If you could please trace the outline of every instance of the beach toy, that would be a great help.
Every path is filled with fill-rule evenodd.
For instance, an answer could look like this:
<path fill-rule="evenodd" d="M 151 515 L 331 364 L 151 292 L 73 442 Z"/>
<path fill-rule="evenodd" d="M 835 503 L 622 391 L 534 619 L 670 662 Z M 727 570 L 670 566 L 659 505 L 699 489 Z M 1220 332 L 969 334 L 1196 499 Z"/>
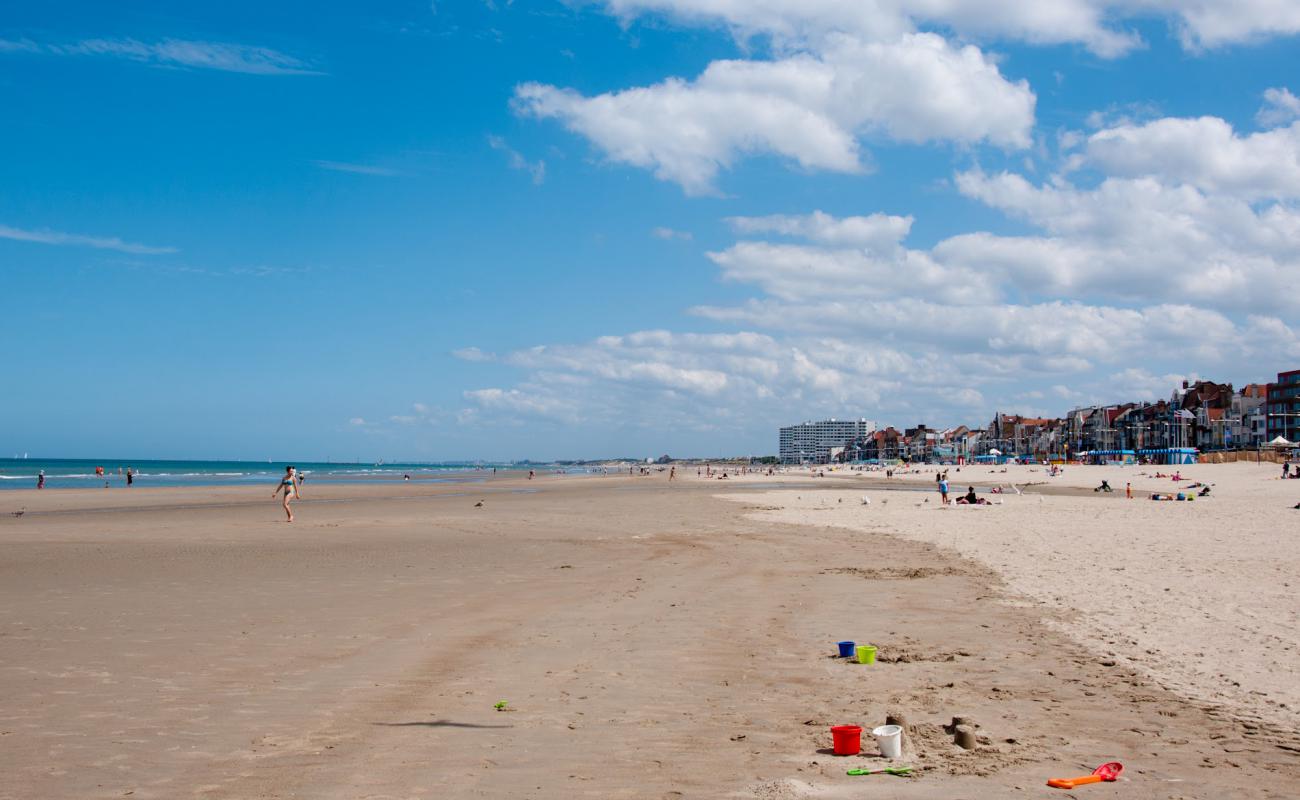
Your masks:
<path fill-rule="evenodd" d="M 873 664 L 876 662 L 877 648 L 874 646 L 867 646 L 857 646 L 856 653 L 857 662 L 861 664 Z"/>
<path fill-rule="evenodd" d="M 903 776 L 911 774 L 913 768 L 910 766 L 902 766 L 898 767 L 888 767 L 873 769 L 849 769 L 846 774 L 853 776 L 881 774 L 887 774 Z"/>
<path fill-rule="evenodd" d="M 1047 780 L 1047 785 L 1055 788 L 1072 789 L 1078 786 L 1105 781 L 1110 782 L 1116 781 L 1123 768 L 1122 764 L 1118 762 L 1108 762 L 1095 769 L 1091 775 L 1077 778 L 1055 778 Z"/>
<path fill-rule="evenodd" d="M 876 737 L 877 746 L 882 756 L 886 758 L 897 758 L 901 757 L 902 729 L 899 725 L 884 725 L 873 729 L 872 734 Z"/>
<path fill-rule="evenodd" d="M 502 700 L 494 704 L 494 708 L 498 711 L 505 711 L 508 705 L 508 701 Z"/>
<path fill-rule="evenodd" d="M 841 641 L 837 643 L 839 655 L 839 657 L 846 658 L 850 658 L 854 656 L 855 652 L 855 642 L 851 641 Z"/>
<path fill-rule="evenodd" d="M 833 739 L 833 751 L 835 755 L 855 755 L 861 752 L 861 734 L 863 729 L 859 726 L 853 725 L 842 725 L 831 727 Z"/>

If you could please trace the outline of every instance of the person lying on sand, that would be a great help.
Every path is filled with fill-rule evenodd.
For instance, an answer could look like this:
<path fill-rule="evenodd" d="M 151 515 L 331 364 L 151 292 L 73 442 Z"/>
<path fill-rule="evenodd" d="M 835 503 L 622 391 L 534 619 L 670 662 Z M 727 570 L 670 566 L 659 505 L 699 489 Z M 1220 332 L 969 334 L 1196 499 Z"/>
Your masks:
<path fill-rule="evenodd" d="M 968 487 L 968 493 L 956 499 L 956 503 L 962 505 L 986 505 L 990 503 L 987 500 L 976 496 L 975 491 L 973 487 Z"/>

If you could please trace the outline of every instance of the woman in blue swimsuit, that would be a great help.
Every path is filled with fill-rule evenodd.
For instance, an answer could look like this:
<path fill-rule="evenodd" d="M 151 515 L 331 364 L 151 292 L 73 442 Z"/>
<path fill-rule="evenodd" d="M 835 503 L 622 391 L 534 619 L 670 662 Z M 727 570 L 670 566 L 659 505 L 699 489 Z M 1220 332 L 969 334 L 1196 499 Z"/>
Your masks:
<path fill-rule="evenodd" d="M 300 497 L 300 479 L 297 474 L 294 466 L 287 466 L 285 473 L 272 496 L 273 498 L 283 493 L 283 499 L 282 504 L 286 514 L 288 523 L 294 522 L 294 517 L 290 505 L 292 500 Z"/>

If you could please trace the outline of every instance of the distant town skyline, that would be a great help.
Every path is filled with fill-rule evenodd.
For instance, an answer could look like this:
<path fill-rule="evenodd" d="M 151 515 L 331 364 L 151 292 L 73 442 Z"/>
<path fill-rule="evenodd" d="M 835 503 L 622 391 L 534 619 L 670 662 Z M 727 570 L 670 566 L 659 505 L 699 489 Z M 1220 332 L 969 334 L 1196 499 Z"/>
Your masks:
<path fill-rule="evenodd" d="M 874 5 L 684 0 L 255 4 L 240 0 L 216 6 L 56 1 L 9 8 L 0 26 L 0 146 L 0 309 L 10 341 L 0 418 L 0 453 L 151 458 L 575 459 L 636 454 L 722 455 L 771 452 L 774 429 L 800 420 L 861 415 L 879 421 L 986 421 L 996 411 L 1048 417 L 1056 408 L 1162 398 L 1185 378 L 1260 383 L 1300 363 L 1292 278 L 1300 268 L 1300 16 L 1284 5 L 1071 0 L 1045 5 L 888 2 Z"/>

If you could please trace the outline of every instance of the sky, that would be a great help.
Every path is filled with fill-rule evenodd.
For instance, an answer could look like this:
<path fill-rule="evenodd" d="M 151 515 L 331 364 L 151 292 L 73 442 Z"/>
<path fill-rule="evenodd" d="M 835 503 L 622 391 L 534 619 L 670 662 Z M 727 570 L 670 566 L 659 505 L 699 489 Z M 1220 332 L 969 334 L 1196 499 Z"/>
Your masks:
<path fill-rule="evenodd" d="M 8 5 L 0 23 L 0 316 L 8 340 L 0 389 L 0 453 L 68 457 L 426 460 L 752 455 L 776 452 L 776 427 L 812 418 L 868 418 L 882 425 L 985 425 L 995 411 L 1055 416 L 1081 404 L 1162 399 L 1185 377 L 1251 383 L 1300 366 L 1295 283 L 1300 267 L 1300 4 L 1270 0 L 568 0 L 471 0 L 188 4 L 48 2 Z"/>

